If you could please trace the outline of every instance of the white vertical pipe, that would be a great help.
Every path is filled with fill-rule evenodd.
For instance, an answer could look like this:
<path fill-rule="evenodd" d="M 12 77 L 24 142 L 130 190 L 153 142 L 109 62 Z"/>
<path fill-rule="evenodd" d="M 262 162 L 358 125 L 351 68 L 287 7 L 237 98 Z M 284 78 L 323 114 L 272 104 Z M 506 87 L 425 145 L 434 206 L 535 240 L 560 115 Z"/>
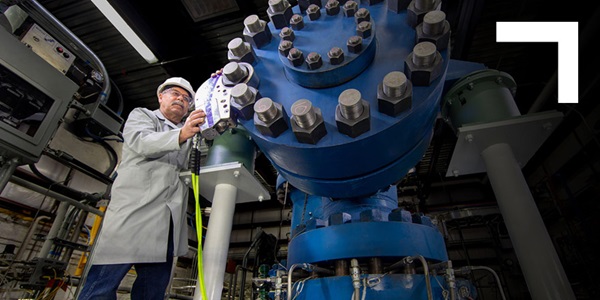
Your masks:
<path fill-rule="evenodd" d="M 237 193 L 237 188 L 231 184 L 225 183 L 221 183 L 216 185 L 211 208 L 211 212 L 208 224 L 206 237 L 203 249 L 203 266 L 206 292 L 208 299 L 202 300 L 221 300 L 225 270 L 227 259 L 236 201 Z M 202 299 L 198 283 L 194 295 L 194 300 Z"/>
<path fill-rule="evenodd" d="M 531 295 L 533 300 L 566 300 L 575 299 L 574 294 L 533 198 L 519 165 L 510 146 L 504 142 L 487 147 L 481 154 L 487 167 L 487 173 L 517 256 L 525 277 Z"/>
<path fill-rule="evenodd" d="M 47 258 L 50 252 L 51 248 L 54 243 L 53 239 L 56 238 L 66 216 L 67 211 L 69 207 L 69 204 L 65 202 L 60 202 L 59 206 L 57 210 L 56 215 L 50 230 L 46 237 L 41 249 L 37 257 L 42 258 Z"/>

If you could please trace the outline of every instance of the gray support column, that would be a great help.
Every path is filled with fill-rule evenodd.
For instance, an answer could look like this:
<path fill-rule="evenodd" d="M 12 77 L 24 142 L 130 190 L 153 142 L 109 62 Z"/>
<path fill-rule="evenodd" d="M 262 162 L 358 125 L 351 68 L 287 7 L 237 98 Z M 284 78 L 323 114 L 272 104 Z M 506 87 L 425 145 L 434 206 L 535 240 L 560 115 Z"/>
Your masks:
<path fill-rule="evenodd" d="M 231 233 L 237 195 L 237 187 L 228 183 L 221 183 L 216 185 L 211 210 L 206 237 L 203 250 L 203 264 L 205 284 L 207 299 L 202 300 L 220 300 L 222 291 Z M 194 295 L 194 300 L 202 299 L 199 290 L 199 285 L 197 285 Z"/>
<path fill-rule="evenodd" d="M 486 166 L 488 175 L 517 256 L 533 300 L 564 300 L 575 299 L 575 296 L 533 198 L 519 165 L 510 146 L 505 143 L 499 143 L 490 146 L 481 152 Z"/>

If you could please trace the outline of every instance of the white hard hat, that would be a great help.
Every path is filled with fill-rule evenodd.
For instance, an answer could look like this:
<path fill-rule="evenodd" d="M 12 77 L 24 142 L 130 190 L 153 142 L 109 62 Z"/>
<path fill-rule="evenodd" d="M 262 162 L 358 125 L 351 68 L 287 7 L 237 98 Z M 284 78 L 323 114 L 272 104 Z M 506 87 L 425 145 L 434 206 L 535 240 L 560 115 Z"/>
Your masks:
<path fill-rule="evenodd" d="M 161 92 L 167 87 L 172 85 L 180 87 L 189 92 L 190 95 L 193 100 L 195 96 L 195 93 L 190 83 L 185 79 L 181 77 L 171 77 L 166 80 L 158 87 L 157 92 L 157 98 Z"/>

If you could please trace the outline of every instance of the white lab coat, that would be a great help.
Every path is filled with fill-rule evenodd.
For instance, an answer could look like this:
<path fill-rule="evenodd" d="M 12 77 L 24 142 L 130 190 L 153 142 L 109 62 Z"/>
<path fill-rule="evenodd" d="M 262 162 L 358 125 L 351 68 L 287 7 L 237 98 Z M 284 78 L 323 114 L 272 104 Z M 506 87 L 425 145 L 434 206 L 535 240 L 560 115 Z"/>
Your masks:
<path fill-rule="evenodd" d="M 173 239 L 175 256 L 186 255 L 188 248 L 188 238 L 186 216 L 189 187 L 180 178 L 180 170 L 187 168 L 188 156 L 191 144 L 190 140 L 180 146 L 178 140 L 179 132 L 184 123 L 174 124 L 165 118 L 159 110 L 152 111 L 144 108 L 136 108 L 130 114 L 123 130 L 124 143 L 122 151 L 122 160 L 117 170 L 117 176 L 113 184 L 110 201 L 105 214 L 101 231 L 98 237 L 96 246 L 92 254 L 92 264 L 104 264 L 166 262 L 166 256 L 170 214 L 173 221 Z"/>

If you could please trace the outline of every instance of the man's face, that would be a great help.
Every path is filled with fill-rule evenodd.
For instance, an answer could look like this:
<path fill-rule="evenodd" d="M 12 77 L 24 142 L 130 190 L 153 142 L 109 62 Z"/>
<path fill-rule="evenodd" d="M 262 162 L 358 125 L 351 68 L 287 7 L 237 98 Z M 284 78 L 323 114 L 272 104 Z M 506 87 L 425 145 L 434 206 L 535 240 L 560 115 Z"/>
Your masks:
<path fill-rule="evenodd" d="M 159 95 L 160 110 L 167 119 L 174 123 L 178 124 L 188 111 L 191 99 L 187 91 L 182 88 L 178 87 L 172 87 L 163 91 Z"/>

